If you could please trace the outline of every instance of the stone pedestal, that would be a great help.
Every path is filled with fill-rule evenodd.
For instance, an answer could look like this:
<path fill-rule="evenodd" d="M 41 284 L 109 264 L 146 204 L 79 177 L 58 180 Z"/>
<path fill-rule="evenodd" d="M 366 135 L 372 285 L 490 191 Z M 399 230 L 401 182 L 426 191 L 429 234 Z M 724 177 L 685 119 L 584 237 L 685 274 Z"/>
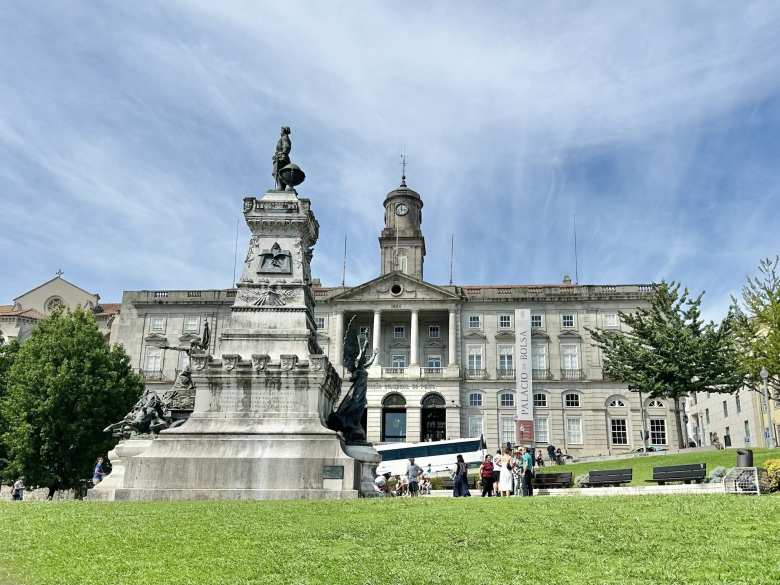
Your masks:
<path fill-rule="evenodd" d="M 375 489 L 374 480 L 376 477 L 376 470 L 378 465 L 381 461 L 381 456 L 370 443 L 356 445 L 347 445 L 343 448 L 347 454 L 355 460 L 355 474 L 359 479 L 359 495 L 362 497 L 377 497 L 381 495 Z"/>
<path fill-rule="evenodd" d="M 220 337 L 218 354 L 192 353 L 191 361 L 196 388 L 194 412 L 182 426 L 162 432 L 146 450 L 128 460 L 121 488 L 115 489 L 116 500 L 200 499 L 354 498 L 363 490 L 372 460 L 369 445 L 353 455 L 342 447 L 341 437 L 325 425 L 339 397 L 341 380 L 316 341 L 310 273 L 311 252 L 318 235 L 318 226 L 307 199 L 299 198 L 294 191 L 270 191 L 261 198 L 244 198 L 244 215 L 252 234 L 231 317 Z"/>
<path fill-rule="evenodd" d="M 126 462 L 129 458 L 137 455 L 143 452 L 149 448 L 153 442 L 153 438 L 148 436 L 140 436 L 120 441 L 108 454 L 109 461 L 111 462 L 111 473 L 107 476 L 94 488 L 87 493 L 86 500 L 111 501 L 115 500 L 115 490 L 123 486 Z"/>

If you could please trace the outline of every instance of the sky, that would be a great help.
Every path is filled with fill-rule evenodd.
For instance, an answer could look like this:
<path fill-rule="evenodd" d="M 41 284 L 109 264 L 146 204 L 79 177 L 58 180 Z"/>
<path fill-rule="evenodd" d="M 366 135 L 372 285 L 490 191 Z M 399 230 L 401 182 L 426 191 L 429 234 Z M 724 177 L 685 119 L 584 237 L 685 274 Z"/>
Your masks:
<path fill-rule="evenodd" d="M 292 160 L 307 172 L 298 194 L 310 198 L 321 228 L 312 270 L 325 286 L 340 284 L 344 241 L 347 237 L 347 285 L 355 285 L 378 276 L 383 197 L 400 183 L 400 152 L 407 154 L 407 183 L 424 198 L 425 279 L 438 285 L 449 282 L 450 237 L 454 234 L 454 281 L 460 284 L 548 284 L 576 273 L 581 284 L 625 284 L 677 280 L 704 297 L 705 316 L 718 319 L 762 258 L 780 253 L 778 162 L 780 157 L 780 4 L 776 2 L 338 2 L 176 2 L 37 2 L 6 0 L 0 5 L 0 303 L 5 303 L 63 270 L 66 279 L 117 303 L 125 290 L 228 288 L 232 283 L 237 225 L 239 256 L 243 256 L 249 232 L 242 219 L 242 198 L 272 188 L 271 160 L 281 124 L 292 127 Z M 573 228 L 576 216 L 578 260 L 575 267 Z"/>

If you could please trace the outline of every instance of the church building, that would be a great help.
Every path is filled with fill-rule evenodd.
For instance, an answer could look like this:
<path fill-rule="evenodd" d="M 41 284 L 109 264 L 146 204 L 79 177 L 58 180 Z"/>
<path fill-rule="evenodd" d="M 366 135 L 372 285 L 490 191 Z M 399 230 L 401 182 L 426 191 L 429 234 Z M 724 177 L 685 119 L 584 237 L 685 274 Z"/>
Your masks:
<path fill-rule="evenodd" d="M 375 443 L 429 441 L 482 436 L 490 449 L 509 443 L 531 444 L 540 450 L 551 444 L 572 455 L 619 454 L 647 445 L 662 449 L 678 445 L 671 402 L 663 400 L 640 400 L 638 394 L 602 375 L 602 357 L 587 329 L 625 327 L 618 318 L 618 311 L 629 312 L 646 303 L 652 287 L 648 284 L 578 285 L 566 276 L 560 284 L 444 286 L 426 282 L 424 272 L 426 250 L 422 219 L 423 201 L 421 195 L 407 186 L 405 179 L 384 198 L 384 228 L 379 235 L 380 261 L 378 278 L 353 287 L 313 286 L 318 343 L 343 377 L 343 340 L 346 330 L 367 336 L 379 356 L 369 370 L 368 403 L 364 419 L 368 440 Z M 197 338 L 207 320 L 211 330 L 211 353 L 218 355 L 219 332 L 228 319 L 237 290 L 182 290 L 126 291 L 111 340 L 122 343 L 149 385 L 167 389 L 186 364 L 186 355 L 159 349 L 162 344 L 177 346 Z"/>

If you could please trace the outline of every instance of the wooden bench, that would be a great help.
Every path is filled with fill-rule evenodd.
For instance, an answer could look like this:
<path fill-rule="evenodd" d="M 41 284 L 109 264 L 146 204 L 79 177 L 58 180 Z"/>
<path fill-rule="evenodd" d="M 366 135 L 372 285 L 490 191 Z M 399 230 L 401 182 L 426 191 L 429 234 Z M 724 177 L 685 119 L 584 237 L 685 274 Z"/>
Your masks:
<path fill-rule="evenodd" d="M 566 473 L 537 473 L 533 480 L 533 488 L 570 488 L 573 484 L 573 472 L 568 472 Z"/>
<path fill-rule="evenodd" d="M 631 482 L 633 477 L 633 469 L 627 469 L 594 470 L 588 472 L 588 478 L 584 485 L 585 487 L 606 486 L 619 486 L 622 484 Z"/>
<path fill-rule="evenodd" d="M 454 487 L 454 479 L 450 477 L 441 477 L 440 489 L 445 490 L 452 490 Z M 477 489 L 477 476 L 469 475 L 467 478 L 467 482 L 469 489 Z"/>
<path fill-rule="evenodd" d="M 667 482 L 681 481 L 688 485 L 693 481 L 698 483 L 706 480 L 706 463 L 699 463 L 695 464 L 691 464 L 657 467 L 653 467 L 653 479 L 646 481 L 655 482 L 660 485 L 664 485 Z"/>

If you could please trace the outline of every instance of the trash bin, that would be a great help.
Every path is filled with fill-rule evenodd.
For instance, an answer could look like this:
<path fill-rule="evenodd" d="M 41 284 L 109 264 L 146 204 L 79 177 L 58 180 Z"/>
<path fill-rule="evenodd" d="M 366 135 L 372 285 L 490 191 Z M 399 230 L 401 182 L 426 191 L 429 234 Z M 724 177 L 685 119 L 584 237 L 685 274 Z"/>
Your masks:
<path fill-rule="evenodd" d="M 753 451 L 749 449 L 737 449 L 737 460 L 736 467 L 753 467 Z"/>

